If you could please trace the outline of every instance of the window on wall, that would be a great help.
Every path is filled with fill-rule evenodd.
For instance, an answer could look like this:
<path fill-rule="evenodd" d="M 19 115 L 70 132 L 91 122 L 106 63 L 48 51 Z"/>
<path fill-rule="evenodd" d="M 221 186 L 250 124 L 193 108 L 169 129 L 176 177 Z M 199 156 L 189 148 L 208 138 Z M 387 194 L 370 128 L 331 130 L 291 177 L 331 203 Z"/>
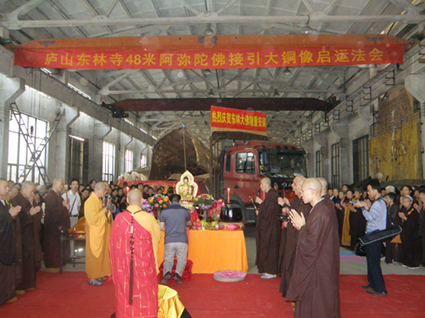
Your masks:
<path fill-rule="evenodd" d="M 252 153 L 238 153 L 236 156 L 236 172 L 238 173 L 253 174 L 255 173 L 254 154 Z"/>
<path fill-rule="evenodd" d="M 143 168 L 147 166 L 147 156 L 146 156 L 142 154 L 141 156 L 141 160 L 140 164 L 141 168 Z"/>
<path fill-rule="evenodd" d="M 316 172 L 316 177 L 322 177 L 322 155 L 320 150 L 318 152 L 317 150 L 315 154 Z"/>
<path fill-rule="evenodd" d="M 70 162 L 70 168 L 69 175 L 70 179 L 69 181 L 75 178 L 82 182 L 83 176 L 83 171 L 84 149 L 84 139 L 79 137 L 73 136 L 70 135 L 70 157 L 71 155 Z"/>
<path fill-rule="evenodd" d="M 25 166 L 30 160 L 32 155 L 28 147 L 23 134 L 19 129 L 19 125 L 14 116 L 10 114 L 9 131 L 8 164 L 7 167 L 7 179 L 15 182 L 22 181 L 18 179 L 24 172 Z M 22 119 L 34 143 L 36 148 L 39 146 L 48 133 L 48 122 L 40 119 L 23 114 L 21 114 Z M 39 170 L 35 167 L 29 174 L 26 179 L 26 181 L 43 184 L 43 180 L 40 176 Z M 43 167 L 47 170 L 47 159 L 46 155 L 47 145 L 37 162 L 38 166 Z"/>
<path fill-rule="evenodd" d="M 368 157 L 368 136 L 364 136 L 354 140 L 353 143 L 353 175 L 354 183 L 365 179 L 369 176 Z"/>
<path fill-rule="evenodd" d="M 340 143 L 336 143 L 331 146 L 331 182 L 333 187 L 340 187 Z"/>
<path fill-rule="evenodd" d="M 112 144 L 107 142 L 103 142 L 103 152 L 102 157 L 103 161 L 102 168 L 102 180 L 105 181 L 109 181 L 107 182 L 113 181 L 115 169 L 115 145 Z"/>
<path fill-rule="evenodd" d="M 129 172 L 133 170 L 133 151 L 129 150 L 126 150 L 125 153 L 125 172 Z"/>

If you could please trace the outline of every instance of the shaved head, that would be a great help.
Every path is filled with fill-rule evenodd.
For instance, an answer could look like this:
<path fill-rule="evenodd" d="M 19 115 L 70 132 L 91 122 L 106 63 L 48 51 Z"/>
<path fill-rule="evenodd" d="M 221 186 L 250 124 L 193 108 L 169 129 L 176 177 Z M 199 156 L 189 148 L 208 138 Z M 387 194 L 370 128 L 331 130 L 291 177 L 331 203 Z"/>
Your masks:
<path fill-rule="evenodd" d="M 326 194 L 328 188 L 328 184 L 326 179 L 320 177 L 316 179 L 321 183 L 322 189 L 321 194 L 322 192 L 322 196 Z"/>
<path fill-rule="evenodd" d="M 30 181 L 26 181 L 22 183 L 21 187 L 21 191 L 29 189 L 30 190 L 34 189 L 32 188 L 35 187 L 33 183 Z"/>
<path fill-rule="evenodd" d="M 264 178 L 260 181 L 266 185 L 271 186 L 271 179 L 267 177 L 265 178 Z"/>
<path fill-rule="evenodd" d="M 302 188 L 302 199 L 304 203 L 309 203 L 313 206 L 319 201 L 321 197 L 322 187 L 321 183 L 316 179 L 314 178 L 309 178 L 303 183 Z"/>
<path fill-rule="evenodd" d="M 104 182 L 97 182 L 94 189 L 95 191 L 97 190 L 101 190 L 103 191 L 107 186 L 108 185 Z"/>
<path fill-rule="evenodd" d="M 302 188 L 305 189 L 311 189 L 321 194 L 322 186 L 320 182 L 320 181 L 315 178 L 308 178 L 304 183 Z"/>
<path fill-rule="evenodd" d="M 143 198 L 143 195 L 141 191 L 137 189 L 133 189 L 127 193 L 127 200 L 130 205 L 135 205 L 140 206 Z"/>

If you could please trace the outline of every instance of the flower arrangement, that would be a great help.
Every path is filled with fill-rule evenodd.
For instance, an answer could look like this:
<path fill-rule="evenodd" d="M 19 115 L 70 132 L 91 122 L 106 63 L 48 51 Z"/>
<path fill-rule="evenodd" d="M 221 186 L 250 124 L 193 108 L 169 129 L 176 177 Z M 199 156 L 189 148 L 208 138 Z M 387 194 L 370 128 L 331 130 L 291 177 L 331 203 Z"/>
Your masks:
<path fill-rule="evenodd" d="M 151 206 L 147 200 L 145 199 L 143 199 L 141 209 L 144 211 L 152 214 L 152 210 L 153 210 Z"/>
<path fill-rule="evenodd" d="M 225 206 L 224 201 L 223 203 L 222 199 L 218 199 L 220 200 L 215 200 L 215 201 L 211 207 L 210 206 L 209 211 L 208 215 L 215 221 L 218 221 L 220 218 L 221 209 Z"/>
<path fill-rule="evenodd" d="M 198 196 L 193 200 L 193 205 L 196 206 L 197 206 L 203 209 L 209 209 L 215 202 L 214 198 L 210 195 L 204 194 L 202 194 Z"/>
<path fill-rule="evenodd" d="M 169 201 L 168 197 L 165 196 L 160 194 L 157 194 L 147 200 L 152 209 L 160 209 L 165 208 L 170 205 L 170 201 Z"/>

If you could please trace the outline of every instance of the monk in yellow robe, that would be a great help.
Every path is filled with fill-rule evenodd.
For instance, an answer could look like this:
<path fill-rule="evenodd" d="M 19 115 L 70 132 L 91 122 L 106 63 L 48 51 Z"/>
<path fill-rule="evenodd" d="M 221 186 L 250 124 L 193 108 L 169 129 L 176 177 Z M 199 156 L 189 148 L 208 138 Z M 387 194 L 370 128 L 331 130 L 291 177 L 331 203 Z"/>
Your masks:
<path fill-rule="evenodd" d="M 108 251 L 110 235 L 112 227 L 112 216 L 108 207 L 110 199 L 106 200 L 109 201 L 104 205 L 102 201 L 106 194 L 108 189 L 107 184 L 103 182 L 100 182 L 95 185 L 94 191 L 84 204 L 85 217 L 86 221 L 85 225 L 86 235 L 86 272 L 89 279 L 89 284 L 95 286 L 101 286 L 105 276 L 111 276 L 111 271 L 109 251 Z"/>

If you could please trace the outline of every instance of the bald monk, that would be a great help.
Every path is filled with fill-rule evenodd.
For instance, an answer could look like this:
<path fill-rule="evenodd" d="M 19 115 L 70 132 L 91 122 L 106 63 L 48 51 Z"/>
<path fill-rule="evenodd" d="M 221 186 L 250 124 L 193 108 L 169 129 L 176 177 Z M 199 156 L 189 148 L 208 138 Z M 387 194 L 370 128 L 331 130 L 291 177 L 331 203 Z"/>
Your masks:
<path fill-rule="evenodd" d="M 34 238 L 39 237 L 35 232 L 35 228 L 39 228 L 38 224 L 35 225 L 34 222 L 39 222 L 41 216 L 37 215 L 41 210 L 40 206 L 33 206 L 35 187 L 33 183 L 28 181 L 22 183 L 21 190 L 10 202 L 13 207 L 17 206 L 21 206 L 21 211 L 18 215 L 20 225 L 21 237 L 22 259 L 22 272 L 17 274 L 22 276 L 21 283 L 16 287 L 20 294 L 21 291 L 35 288 L 36 282 L 36 272 L 38 268 L 39 255 L 38 257 L 35 252 L 39 250 L 37 245 L 41 244 Z"/>
<path fill-rule="evenodd" d="M 262 279 L 271 279 L 276 278 L 278 271 L 279 244 L 281 232 L 281 225 L 280 220 L 281 210 L 277 200 L 278 200 L 278 194 L 275 189 L 271 187 L 271 180 L 268 178 L 262 178 L 260 185 L 261 190 L 266 193 L 266 197 L 264 201 L 258 197 L 256 199 L 256 203 L 260 204 L 257 215 L 256 230 L 256 264 Z"/>
<path fill-rule="evenodd" d="M 294 210 L 290 210 L 291 221 L 295 228 L 299 230 L 299 236 L 294 269 L 286 296 L 286 301 L 295 301 L 295 318 L 340 318 L 339 275 L 339 268 L 340 262 L 339 255 L 338 226 L 335 212 L 329 208 L 329 204 L 322 197 L 322 185 L 317 179 L 311 178 L 305 181 L 302 187 L 302 198 L 305 203 L 310 203 L 313 207 L 310 212 L 307 223 L 303 214 L 299 214 Z"/>
<path fill-rule="evenodd" d="M 156 318 L 158 314 L 158 284 L 157 275 L 159 272 L 157 263 L 158 245 L 161 235 L 159 224 L 154 217 L 141 209 L 143 198 L 143 193 L 137 189 L 133 189 L 128 194 L 127 201 L 129 205 L 126 211 L 119 213 L 115 219 L 112 229 L 109 248 L 115 293 L 116 314 L 116 318 L 131 317 Z"/>
<path fill-rule="evenodd" d="M 89 284 L 95 286 L 101 286 L 103 281 L 106 281 L 105 276 L 111 276 L 111 270 L 109 253 L 108 249 L 110 236 L 112 225 L 112 217 L 109 208 L 110 199 L 109 198 L 104 206 L 101 198 L 104 198 L 107 192 L 108 188 L 107 184 L 103 182 L 98 182 L 94 187 L 94 191 L 84 204 L 85 217 L 86 243 L 86 273 L 89 280 Z"/>
<path fill-rule="evenodd" d="M 11 207 L 4 198 L 9 191 L 9 185 L 6 179 L 0 179 L 0 305 L 7 301 L 12 302 L 18 300 L 15 296 L 16 286 L 16 267 L 18 259 L 16 246 L 15 233 L 15 222 L 16 217 L 21 210 L 21 206 Z"/>
<path fill-rule="evenodd" d="M 293 271 L 295 260 L 295 255 L 298 239 L 298 230 L 294 228 L 291 222 L 284 221 L 281 236 L 279 252 L 279 269 L 281 276 L 281 282 L 279 290 L 283 297 L 285 297 Z M 306 179 L 302 176 L 298 176 L 293 179 L 292 185 L 292 189 L 296 197 L 290 204 L 288 198 L 279 198 L 278 203 L 283 206 L 282 211 L 287 215 L 289 215 L 289 210 L 293 209 L 307 217 L 312 205 L 308 203 L 304 203 L 301 198 L 302 195 L 301 190 L 302 185 Z"/>
<path fill-rule="evenodd" d="M 52 187 L 44 198 L 45 204 L 44 233 L 44 261 L 47 272 L 59 272 L 59 268 L 65 264 L 61 258 L 61 229 L 66 233 L 70 227 L 69 204 L 61 197 L 61 193 L 64 187 L 62 179 L 54 179 Z M 62 244 L 62 250 L 65 261 L 70 255 L 70 250 L 69 241 L 64 241 Z"/>

